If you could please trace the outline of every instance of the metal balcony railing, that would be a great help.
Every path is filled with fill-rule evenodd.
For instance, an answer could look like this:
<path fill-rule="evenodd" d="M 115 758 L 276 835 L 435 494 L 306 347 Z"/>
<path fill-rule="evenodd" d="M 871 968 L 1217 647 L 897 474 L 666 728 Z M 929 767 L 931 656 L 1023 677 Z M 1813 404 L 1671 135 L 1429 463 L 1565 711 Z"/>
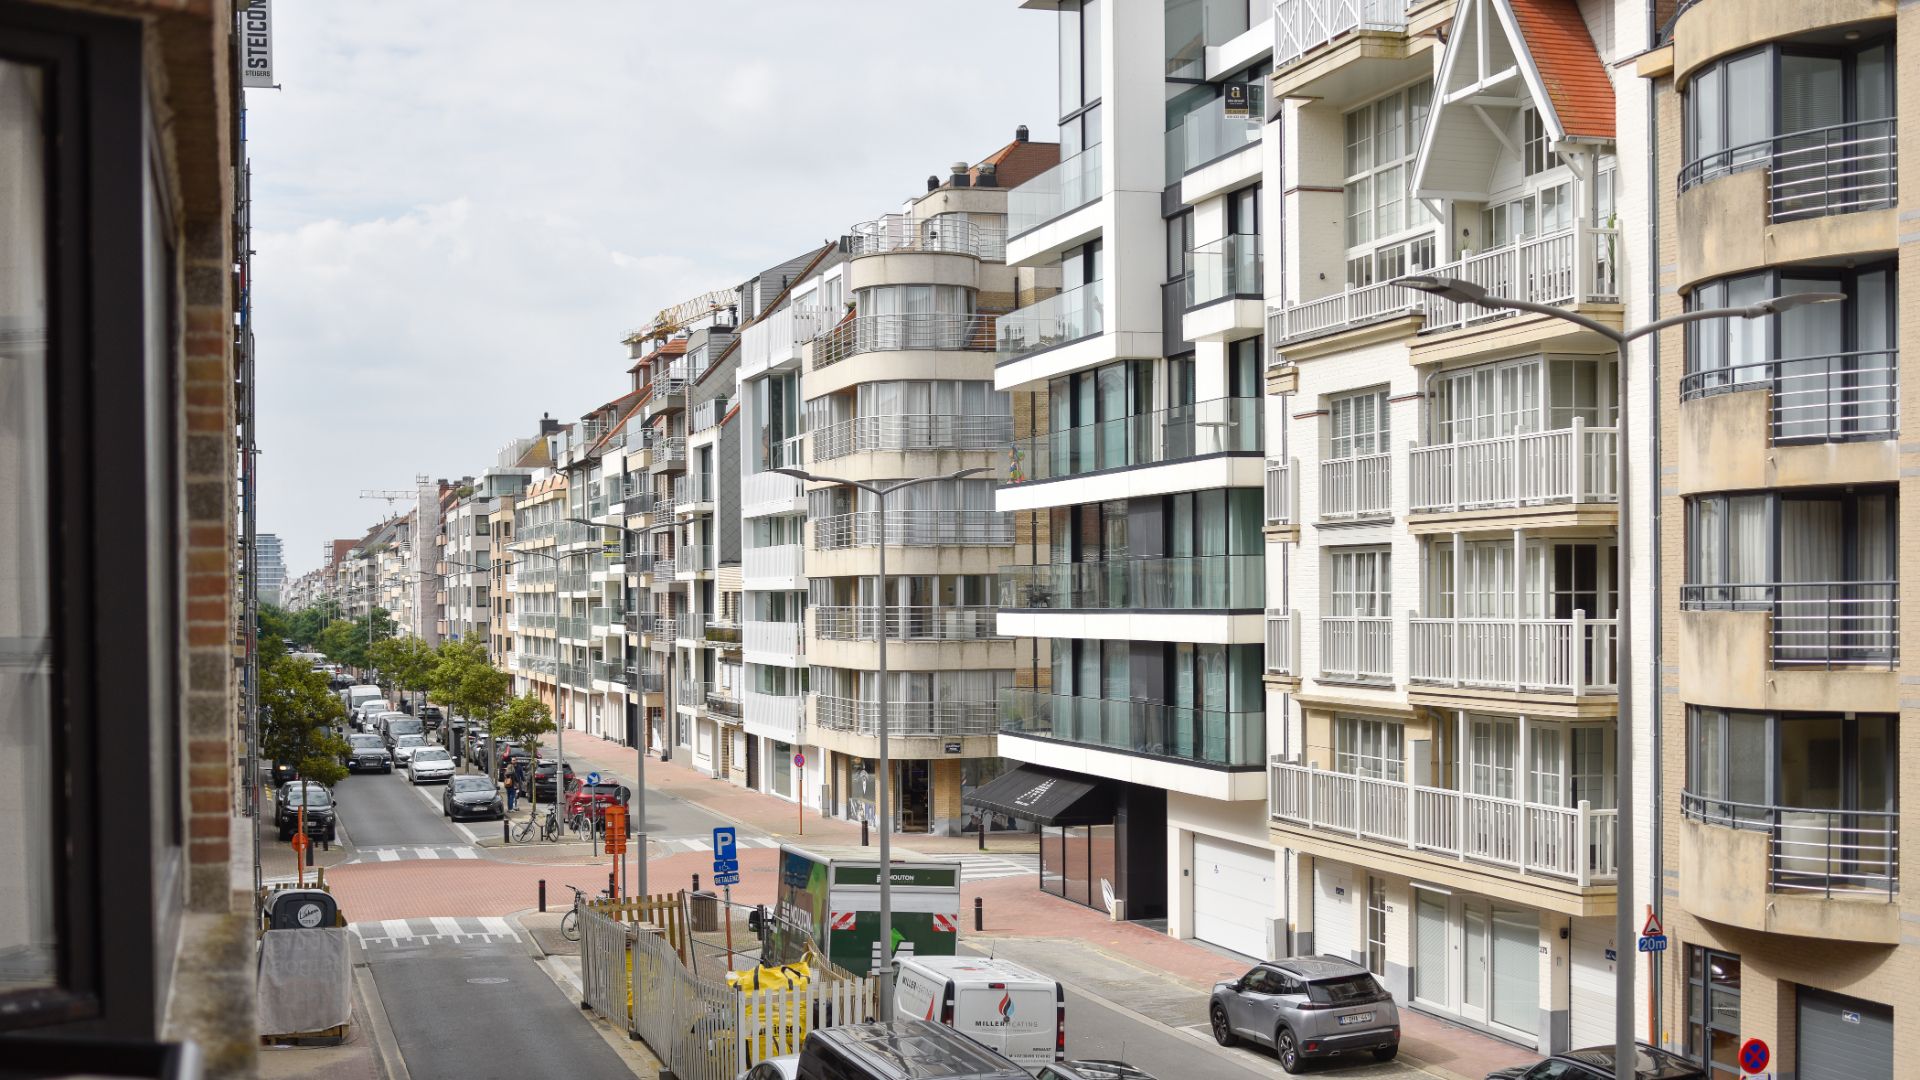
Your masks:
<path fill-rule="evenodd" d="M 817 462 L 857 453 L 875 451 L 995 451 L 1005 449 L 1012 440 L 1012 416 L 972 416 L 948 414 L 899 414 L 856 417 L 820 428 L 812 432 L 812 455 Z"/>
<path fill-rule="evenodd" d="M 1405 32 L 1408 0 L 1273 0 L 1275 34 L 1273 61 L 1276 69 L 1291 65 L 1322 45 L 1357 30 Z"/>
<path fill-rule="evenodd" d="M 745 650 L 795 656 L 804 654 L 804 625 L 797 622 L 781 622 L 750 620 L 743 624 L 743 646 Z"/>
<path fill-rule="evenodd" d="M 1616 693 L 1617 623 L 1611 619 L 1589 619 L 1577 611 L 1572 619 L 1410 619 L 1410 679 L 1416 682 L 1579 695 Z"/>
<path fill-rule="evenodd" d="M 1278 461 L 1269 459 L 1266 463 L 1265 482 L 1265 523 L 1270 526 L 1296 524 L 1297 489 L 1296 480 L 1298 473 L 1295 460 Z"/>
<path fill-rule="evenodd" d="M 1003 512 L 983 510 L 920 510 L 888 512 L 885 543 L 897 546 L 1006 546 L 1014 543 L 1012 515 Z M 813 522 L 813 549 L 819 551 L 872 546 L 880 541 L 879 513 L 874 510 L 820 518 Z"/>
<path fill-rule="evenodd" d="M 994 348 L 1001 362 L 1100 334 L 1104 330 L 1103 301 L 1104 281 L 1095 281 L 1076 286 L 1001 316 L 995 329 Z"/>
<path fill-rule="evenodd" d="M 1893 438 L 1898 434 L 1899 350 L 1870 350 L 1751 363 L 1691 372 L 1681 379 L 1680 392 L 1683 401 L 1725 393 L 1764 390 L 1770 393 L 1770 437 L 1775 444 L 1783 444 Z"/>
<path fill-rule="evenodd" d="M 1014 237 L 1079 208 L 1097 199 L 1102 193 L 1102 156 L 1105 146 L 1095 146 L 1071 157 L 1009 191 L 1007 201 L 1007 235 Z"/>
<path fill-rule="evenodd" d="M 993 701 L 950 700 L 946 701 L 898 701 L 886 703 L 888 736 L 960 737 L 992 735 L 998 731 L 998 704 Z M 814 720 L 822 728 L 867 736 L 878 736 L 880 728 L 880 702 L 819 694 L 815 701 Z"/>
<path fill-rule="evenodd" d="M 682 545 L 677 552 L 674 564 L 674 573 L 679 574 L 693 573 L 715 570 L 718 565 L 718 548 L 713 545 Z"/>
<path fill-rule="evenodd" d="M 1898 893 L 1899 855 L 1897 811 L 1790 807 L 1733 802 L 1682 791 L 1683 815 L 1710 824 L 1768 832 L 1768 887 L 1772 892 L 1829 897 L 1895 899 Z"/>
<path fill-rule="evenodd" d="M 702 640 L 705 636 L 708 616 L 701 613 L 682 612 L 674 616 L 674 635 L 676 639 L 691 640 Z"/>
<path fill-rule="evenodd" d="M 777 578 L 782 579 L 798 578 L 804 575 L 804 547 L 798 544 L 790 544 L 764 547 L 748 548 L 743 551 L 742 568 L 743 577 L 749 579 Z"/>
<path fill-rule="evenodd" d="M 704 700 L 708 712 L 718 716 L 730 718 L 740 718 L 742 714 L 742 705 L 740 700 L 730 688 L 711 687 L 705 691 Z"/>
<path fill-rule="evenodd" d="M 1289 676 L 1301 675 L 1298 652 L 1298 638 L 1294 630 L 1299 621 L 1297 612 L 1266 609 L 1266 634 L 1265 669 L 1267 674 Z"/>
<path fill-rule="evenodd" d="M 599 661 L 594 661 L 592 665 L 594 677 L 597 681 L 625 684 L 627 673 L 625 666 L 621 662 Z"/>
<path fill-rule="evenodd" d="M 1261 238 L 1256 234 L 1231 234 L 1189 251 L 1191 270 L 1185 277 L 1185 302 L 1189 309 L 1231 297 L 1256 298 L 1263 297 L 1261 247 Z"/>
<path fill-rule="evenodd" d="M 918 219 L 906 214 L 889 214 L 873 220 L 856 224 L 849 231 L 849 253 L 854 257 L 901 252 L 969 255 L 991 261 L 1004 261 L 1006 230 L 1002 224 L 946 216 Z"/>
<path fill-rule="evenodd" d="M 1258 767 L 1265 759 L 1265 709 L 1238 711 L 1217 708 L 1180 706 L 1148 701 L 1113 700 L 1053 694 L 1027 689 L 1002 690 L 1000 730 L 1004 733 L 1048 738 L 1063 742 L 1117 750 L 1171 760 L 1231 767 Z"/>
<path fill-rule="evenodd" d="M 862 353 L 905 351 L 963 351 L 990 352 L 995 349 L 995 315 L 974 313 L 919 313 L 915 314 L 879 314 L 858 316 L 841 322 L 814 339 L 812 366 L 817 371 Z"/>
<path fill-rule="evenodd" d="M 1549 504 L 1617 501 L 1617 429 L 1588 427 L 1577 417 L 1569 428 L 1410 448 L 1411 509 L 1415 512 L 1434 512 Z"/>
<path fill-rule="evenodd" d="M 690 473 L 673 479 L 673 502 L 676 508 L 688 508 L 698 504 L 713 502 L 713 479 L 710 475 L 702 473 Z"/>
<path fill-rule="evenodd" d="M 1273 821 L 1483 863 L 1569 880 L 1580 886 L 1613 881 L 1617 876 L 1617 813 L 1582 802 L 1570 808 L 1326 770 L 1276 759 L 1270 763 L 1270 816 Z"/>
<path fill-rule="evenodd" d="M 654 456 L 654 464 L 659 465 L 675 462 L 683 462 L 686 458 L 686 440 L 684 436 L 671 436 L 662 440 L 657 447 Z"/>
<path fill-rule="evenodd" d="M 1000 569 L 1000 607 L 1007 609 L 1083 609 L 1181 611 L 1255 610 L 1262 607 L 1265 590 L 1265 554 L 1227 554 L 1202 556 L 1118 558 L 1091 562 L 1006 566 Z"/>
<path fill-rule="evenodd" d="M 1774 223 L 1891 207 L 1897 202 L 1897 118 L 1888 117 L 1805 130 L 1711 153 L 1682 167 L 1678 181 L 1679 192 L 1731 173 L 1759 168 L 1767 170 L 1769 220 Z"/>
<path fill-rule="evenodd" d="M 1322 616 L 1321 621 L 1321 678 L 1331 681 L 1376 683 L 1392 681 L 1392 618 L 1384 616 Z"/>
<path fill-rule="evenodd" d="M 1391 511 L 1391 455 L 1386 452 L 1323 461 L 1321 465 L 1320 495 L 1320 520 L 1343 520 L 1387 516 Z"/>
<path fill-rule="evenodd" d="M 742 716 L 746 725 L 777 734 L 783 733 L 790 737 L 781 741 L 795 742 L 803 724 L 804 711 L 800 695 L 767 694 L 749 691 L 742 696 Z"/>
<path fill-rule="evenodd" d="M 1770 660 L 1775 667 L 1897 667 L 1900 650 L 1900 617 L 1897 581 L 1864 581 L 1705 585 L 1685 583 L 1681 590 L 1682 607 L 1689 610 L 1737 610 L 1770 612 Z"/>
<path fill-rule="evenodd" d="M 1263 449 L 1263 399 L 1256 397 L 1227 397 L 1093 423 L 1013 441 L 1007 483 L 1014 484 L 1151 464 L 1160 464 L 1222 453 L 1258 453 Z"/>
<path fill-rule="evenodd" d="M 704 431 L 717 425 L 728 411 L 729 403 L 726 398 L 720 397 L 702 402 L 694 406 L 689 416 L 688 429 L 690 433 Z"/>
<path fill-rule="evenodd" d="M 814 606 L 814 635 L 820 639 L 873 641 L 879 638 L 883 617 L 887 639 L 897 641 L 955 641 L 992 639 L 997 637 L 997 608 L 978 606 L 886 606 Z"/>

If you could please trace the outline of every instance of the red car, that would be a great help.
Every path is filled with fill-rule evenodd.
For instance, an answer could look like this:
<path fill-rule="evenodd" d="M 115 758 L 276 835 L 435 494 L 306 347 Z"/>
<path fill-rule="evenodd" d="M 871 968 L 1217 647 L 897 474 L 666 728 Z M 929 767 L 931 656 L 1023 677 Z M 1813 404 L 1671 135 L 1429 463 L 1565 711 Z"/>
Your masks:
<path fill-rule="evenodd" d="M 581 817 L 590 817 L 597 829 L 603 824 L 606 808 L 615 804 L 628 806 L 631 790 L 617 783 L 605 782 L 591 785 L 577 779 L 569 789 L 565 817 L 570 823 Z M 629 819 L 626 833 L 632 835 L 632 823 Z"/>

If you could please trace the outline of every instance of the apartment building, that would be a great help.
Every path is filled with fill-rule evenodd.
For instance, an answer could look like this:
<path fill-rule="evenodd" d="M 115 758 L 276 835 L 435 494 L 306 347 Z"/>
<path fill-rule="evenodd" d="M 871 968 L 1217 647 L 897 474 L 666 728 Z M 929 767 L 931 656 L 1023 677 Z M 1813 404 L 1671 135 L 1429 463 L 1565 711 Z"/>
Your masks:
<path fill-rule="evenodd" d="M 557 553 L 559 533 L 567 527 L 568 483 L 566 475 L 540 469 L 515 503 L 512 545 L 513 604 L 515 613 L 514 671 L 517 693 L 535 695 L 558 717 L 561 691 L 560 672 L 561 645 L 559 633 L 560 607 L 559 589 L 562 561 Z M 564 436 L 564 428 L 545 436 L 550 443 L 558 443 Z"/>
<path fill-rule="evenodd" d="M 1665 332 L 1658 341 L 1660 653 L 1659 774 L 1653 781 L 1663 827 L 1651 852 L 1663 868 L 1663 913 L 1673 945 L 1659 963 L 1662 1036 L 1722 1077 L 1741 1076 L 1737 1047 L 1751 1036 L 1769 1042 L 1779 1074 L 1806 1079 L 1908 1075 L 1920 1042 L 1920 1008 L 1897 999 L 1920 975 L 1920 906 L 1901 886 L 1900 798 L 1920 757 L 1900 637 L 1906 568 L 1920 569 L 1920 548 L 1905 538 L 1912 515 L 1912 396 L 1901 391 L 1910 284 L 1899 276 L 1900 249 L 1912 240 L 1898 202 L 1897 120 L 1916 91 L 1895 77 L 1897 47 L 1920 28 L 1899 26 L 1914 13 L 1892 2 L 1761 4 L 1683 1 L 1664 39 L 1638 62 L 1655 104 L 1650 179 L 1659 272 L 1634 286 L 1665 316 L 1807 292 L 1844 297 L 1755 319 L 1706 322 Z"/>
<path fill-rule="evenodd" d="M 256 586 L 260 603 L 278 605 L 283 601 L 283 594 L 287 584 L 287 574 L 281 540 L 276 534 L 260 533 L 256 535 L 255 559 L 257 568 Z"/>
<path fill-rule="evenodd" d="M 514 644 L 517 631 L 517 616 L 514 604 L 515 570 L 512 547 L 517 495 L 502 495 L 494 500 L 494 507 L 488 517 L 488 578 L 487 582 L 489 609 L 487 645 L 489 662 L 502 670 L 512 672 L 516 667 Z"/>
<path fill-rule="evenodd" d="M 1623 582 L 1616 475 L 1621 401 L 1614 343 L 1556 317 L 1463 305 L 1391 284 L 1406 273 L 1442 274 L 1618 327 L 1644 320 L 1645 303 L 1622 290 L 1625 267 L 1644 264 L 1643 178 L 1622 165 L 1645 153 L 1645 101 L 1635 80 L 1615 66 L 1645 47 L 1645 6 L 1604 0 L 1472 0 L 1362 4 L 1304 0 L 1276 6 L 1265 184 L 1274 191 L 1267 231 L 1267 567 L 1267 675 L 1273 739 L 1268 805 L 1273 845 L 1292 857 L 1281 909 L 1296 952 L 1352 956 L 1411 1006 L 1546 1052 L 1613 1041 L 1614 962 L 1635 952 L 1616 940 L 1616 769 L 1648 774 L 1648 759 L 1617 762 L 1619 596 L 1629 587 L 1647 611 L 1649 562 Z M 1641 678 L 1634 713 L 1650 733 L 1651 679 Z M 1641 469 L 1630 494 L 1650 506 L 1652 473 Z M 1641 425 L 1635 460 L 1646 461 L 1650 426 Z"/>

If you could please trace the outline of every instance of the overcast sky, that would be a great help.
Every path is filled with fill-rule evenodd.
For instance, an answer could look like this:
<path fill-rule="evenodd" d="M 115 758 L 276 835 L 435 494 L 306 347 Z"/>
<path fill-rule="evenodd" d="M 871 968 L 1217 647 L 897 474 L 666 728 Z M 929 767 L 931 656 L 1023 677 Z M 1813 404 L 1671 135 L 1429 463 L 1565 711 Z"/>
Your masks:
<path fill-rule="evenodd" d="M 261 530 L 282 536 L 290 575 L 319 566 L 324 540 L 357 536 L 386 513 L 386 503 L 359 499 L 360 490 L 411 488 L 417 473 L 444 478 L 481 472 L 508 440 L 533 433 L 542 411 L 570 419 L 625 390 L 624 332 L 670 304 L 741 280 L 899 205 L 955 160 L 979 161 L 1029 124 L 1036 140 L 1053 138 L 1053 25 L 1047 13 L 1019 10 L 1016 0 L 606 0 L 552 4 L 512 0 L 278 0 L 274 7 L 275 90 L 247 91 L 249 153 L 254 169 L 254 313 L 259 354 Z"/>

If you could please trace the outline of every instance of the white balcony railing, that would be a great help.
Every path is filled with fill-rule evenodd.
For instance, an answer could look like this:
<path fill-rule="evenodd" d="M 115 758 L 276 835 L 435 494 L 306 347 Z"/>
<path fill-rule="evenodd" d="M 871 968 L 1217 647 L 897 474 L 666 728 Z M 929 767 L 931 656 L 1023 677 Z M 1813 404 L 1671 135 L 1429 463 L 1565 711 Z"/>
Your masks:
<path fill-rule="evenodd" d="M 801 696 L 759 693 L 749 691 L 742 695 L 742 715 L 744 726 L 752 733 L 786 742 L 796 742 L 803 725 L 804 712 Z"/>
<path fill-rule="evenodd" d="M 1005 546 L 1014 543 L 1012 514 L 983 510 L 910 510 L 890 512 L 887 517 L 885 543 L 898 546 Z M 871 510 L 816 519 L 812 523 L 814 549 L 822 551 L 873 545 L 880 541 L 879 514 Z"/>
<path fill-rule="evenodd" d="M 1573 619 L 1410 619 L 1410 680 L 1417 682 L 1526 691 L 1544 691 L 1577 695 L 1617 692 L 1615 620 L 1589 619 L 1577 611 Z"/>
<path fill-rule="evenodd" d="M 828 325 L 820 309 L 812 306 L 788 305 L 745 327 L 740 336 L 740 377 L 750 378 L 770 368 L 800 359 L 800 345 L 813 338 Z"/>
<path fill-rule="evenodd" d="M 1265 482 L 1265 523 L 1270 526 L 1297 524 L 1296 510 L 1297 498 L 1295 479 L 1297 475 L 1296 462 L 1292 459 L 1281 461 L 1269 459 L 1266 463 Z"/>
<path fill-rule="evenodd" d="M 1392 617 L 1323 616 L 1321 620 L 1321 677 L 1326 680 L 1350 682 L 1386 682 L 1392 679 Z"/>
<path fill-rule="evenodd" d="M 793 477 L 770 471 L 748 473 L 742 477 L 741 490 L 742 516 L 749 517 L 789 511 L 803 496 L 802 482 Z"/>
<path fill-rule="evenodd" d="M 804 626 L 800 623 L 750 620 L 743 624 L 743 647 L 746 652 L 770 653 L 785 656 L 799 656 L 804 654 Z"/>
<path fill-rule="evenodd" d="M 1617 501 L 1616 429 L 1590 428 L 1577 417 L 1569 428 L 1410 448 L 1411 509 L 1415 512 L 1435 512 L 1545 504 Z"/>
<path fill-rule="evenodd" d="M 1268 609 L 1266 613 L 1266 638 L 1265 669 L 1267 674 L 1292 676 L 1300 674 L 1298 651 L 1298 638 L 1294 630 L 1299 622 L 1297 612 Z"/>
<path fill-rule="evenodd" d="M 848 242 L 849 254 L 856 256 L 904 252 L 911 253 L 958 254 L 996 261 L 1004 260 L 1006 227 L 997 221 L 975 221 L 951 215 L 920 219 L 904 214 L 888 214 L 876 219 L 856 224 L 849 229 Z"/>
<path fill-rule="evenodd" d="M 748 548 L 743 551 L 742 568 L 743 577 L 747 579 L 762 579 L 767 578 L 788 579 L 804 576 L 804 550 L 801 544 L 789 544 L 764 547 Z"/>
<path fill-rule="evenodd" d="M 992 735 L 998 733 L 999 705 L 996 700 L 949 700 L 945 701 L 894 701 L 886 704 L 887 729 L 890 736 L 921 736 L 948 737 Z M 864 699 L 853 699 L 822 694 L 815 699 L 815 720 L 821 728 L 877 737 L 880 729 L 880 702 Z"/>
<path fill-rule="evenodd" d="M 933 452 L 966 451 L 1004 451 L 1013 441 L 1013 423 L 1010 415 L 899 414 L 861 416 L 816 428 L 812 434 L 812 459 L 818 462 L 857 453 L 874 451 Z"/>
<path fill-rule="evenodd" d="M 1321 466 L 1320 501 L 1321 520 L 1339 520 L 1383 516 L 1391 511 L 1391 455 L 1387 453 L 1374 454 L 1324 461 Z"/>
<path fill-rule="evenodd" d="M 1503 866 L 1524 874 L 1537 874 L 1571 881 L 1581 886 L 1614 881 L 1617 876 L 1617 815 L 1614 810 L 1594 809 L 1586 802 L 1568 808 L 1323 770 L 1274 759 L 1270 764 L 1270 817 L 1277 822 L 1473 861 Z"/>
<path fill-rule="evenodd" d="M 1305 54 L 1338 37 L 1356 30 L 1405 31 L 1408 0 L 1273 0 L 1273 21 L 1275 36 L 1273 60 L 1276 69 L 1299 61 Z"/>

